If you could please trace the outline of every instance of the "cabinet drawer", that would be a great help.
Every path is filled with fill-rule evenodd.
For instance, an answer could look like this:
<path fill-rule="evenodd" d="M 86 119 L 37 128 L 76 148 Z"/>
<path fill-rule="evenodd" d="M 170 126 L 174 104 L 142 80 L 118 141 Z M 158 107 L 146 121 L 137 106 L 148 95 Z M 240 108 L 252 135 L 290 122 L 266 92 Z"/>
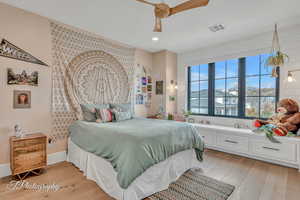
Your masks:
<path fill-rule="evenodd" d="M 272 142 L 257 140 L 253 139 L 250 141 L 251 151 L 254 155 L 265 157 L 270 159 L 287 161 L 290 162 L 296 162 L 297 160 L 297 145 L 294 143 L 285 142 L 277 143 L 270 143 Z"/>
<path fill-rule="evenodd" d="M 248 137 L 245 137 L 232 135 L 218 134 L 217 137 L 217 146 L 221 147 L 222 148 L 234 151 L 241 152 L 248 152 L 249 148 L 249 141 Z"/>

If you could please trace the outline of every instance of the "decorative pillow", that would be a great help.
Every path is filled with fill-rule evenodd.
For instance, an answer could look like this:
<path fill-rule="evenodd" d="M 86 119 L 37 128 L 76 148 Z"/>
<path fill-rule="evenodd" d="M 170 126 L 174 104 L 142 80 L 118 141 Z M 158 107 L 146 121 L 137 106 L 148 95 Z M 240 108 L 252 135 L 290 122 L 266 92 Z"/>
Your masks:
<path fill-rule="evenodd" d="M 122 121 L 132 119 L 132 115 L 131 112 L 121 112 L 114 110 L 113 110 L 116 122 L 117 121 Z"/>
<path fill-rule="evenodd" d="M 110 104 L 111 109 L 113 110 L 114 120 L 117 121 L 119 121 L 116 118 L 115 113 L 118 112 L 128 112 L 130 115 L 130 119 L 133 118 L 132 107 L 133 106 L 129 103 L 124 103 L 122 104 Z"/>
<path fill-rule="evenodd" d="M 96 107 L 96 122 L 101 123 L 112 122 L 113 120 L 113 115 L 111 110 L 109 109 L 97 109 Z"/>
<path fill-rule="evenodd" d="M 81 107 L 83 118 L 84 120 L 90 122 L 95 122 L 96 120 L 96 109 L 107 109 L 109 108 L 109 104 L 82 104 L 80 105 Z"/>
<path fill-rule="evenodd" d="M 132 114 L 131 105 L 130 103 L 124 103 L 122 104 L 110 104 L 110 108 L 117 111 L 122 112 L 131 112 Z"/>

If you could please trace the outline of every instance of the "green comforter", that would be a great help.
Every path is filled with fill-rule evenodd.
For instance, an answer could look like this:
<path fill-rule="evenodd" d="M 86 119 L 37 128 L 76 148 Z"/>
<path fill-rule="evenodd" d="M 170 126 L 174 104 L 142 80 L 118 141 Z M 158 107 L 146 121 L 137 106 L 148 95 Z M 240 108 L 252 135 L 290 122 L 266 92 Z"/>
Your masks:
<path fill-rule="evenodd" d="M 150 167 L 160 162 L 165 160 L 172 155 L 182 151 L 194 148 L 198 159 L 200 162 L 202 159 L 202 153 L 204 148 L 204 144 L 201 137 L 192 126 L 186 123 L 163 120 L 158 120 L 139 118 L 135 118 L 133 119 L 120 122 L 106 123 L 97 123 L 81 121 L 77 121 L 72 124 L 69 129 L 71 134 L 71 140 L 80 147 L 86 151 L 93 153 L 109 161 L 117 173 L 117 179 L 120 186 L 125 189 L 140 175 Z"/>

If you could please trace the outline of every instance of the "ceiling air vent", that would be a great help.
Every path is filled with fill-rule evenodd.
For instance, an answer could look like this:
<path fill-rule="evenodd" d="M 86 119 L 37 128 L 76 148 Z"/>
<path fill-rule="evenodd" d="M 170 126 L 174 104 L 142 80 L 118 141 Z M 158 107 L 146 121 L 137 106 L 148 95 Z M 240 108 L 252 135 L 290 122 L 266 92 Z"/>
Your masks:
<path fill-rule="evenodd" d="M 220 31 L 225 29 L 225 27 L 221 24 L 215 24 L 217 25 L 210 26 L 209 29 L 210 31 L 215 32 Z"/>

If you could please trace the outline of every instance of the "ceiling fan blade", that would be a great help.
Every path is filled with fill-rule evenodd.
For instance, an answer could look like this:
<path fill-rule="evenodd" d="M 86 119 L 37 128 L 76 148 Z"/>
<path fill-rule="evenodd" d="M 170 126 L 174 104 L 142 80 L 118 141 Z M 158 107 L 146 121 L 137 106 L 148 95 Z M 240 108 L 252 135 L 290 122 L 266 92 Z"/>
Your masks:
<path fill-rule="evenodd" d="M 153 3 L 143 0 L 135 0 L 140 2 L 143 3 L 148 4 L 153 6 L 157 6 L 155 5 L 157 4 Z"/>
<path fill-rule="evenodd" d="M 156 19 L 155 23 L 154 32 L 162 32 L 162 22 L 161 18 L 157 17 L 156 17 L 155 21 Z"/>
<path fill-rule="evenodd" d="M 188 10 L 195 8 L 206 6 L 209 2 L 209 0 L 190 0 L 186 2 L 178 5 L 173 8 L 170 9 L 170 16 L 183 11 Z"/>

